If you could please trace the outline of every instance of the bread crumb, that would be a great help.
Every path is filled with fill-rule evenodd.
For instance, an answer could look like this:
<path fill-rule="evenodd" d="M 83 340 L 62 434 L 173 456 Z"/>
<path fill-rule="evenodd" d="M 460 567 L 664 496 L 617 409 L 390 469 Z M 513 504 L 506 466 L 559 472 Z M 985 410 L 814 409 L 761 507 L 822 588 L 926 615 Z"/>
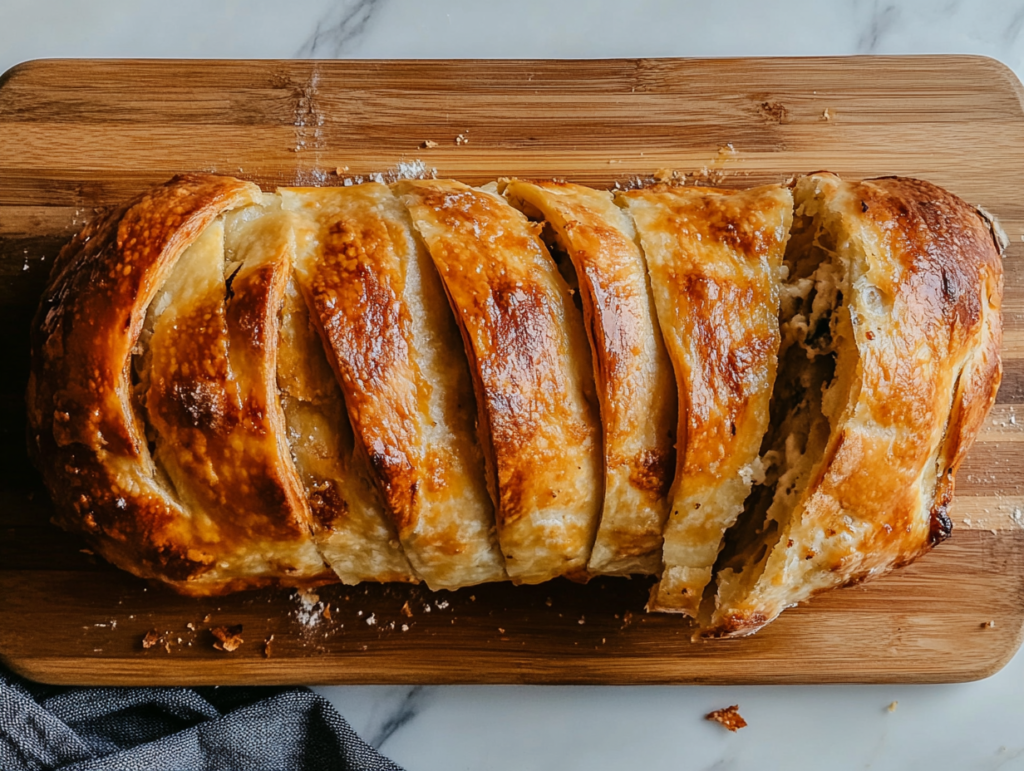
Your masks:
<path fill-rule="evenodd" d="M 212 617 L 212 614 L 207 613 L 202 620 L 202 623 L 209 623 Z"/>
<path fill-rule="evenodd" d="M 738 711 L 738 705 L 733 705 L 723 709 L 712 711 L 706 715 L 705 719 L 713 722 L 717 722 L 731 732 L 735 732 L 738 730 L 747 726 L 746 722 L 740 715 Z"/>
<path fill-rule="evenodd" d="M 158 642 L 159 634 L 156 630 L 151 630 L 145 634 L 142 640 L 142 645 L 143 649 L 150 649 Z"/>
<path fill-rule="evenodd" d="M 420 145 L 420 149 L 428 149 L 438 147 L 440 143 L 428 139 L 423 141 Z"/>
<path fill-rule="evenodd" d="M 981 626 L 983 628 L 995 628 L 996 624 L 995 620 L 990 620 L 982 623 Z"/>
<path fill-rule="evenodd" d="M 272 654 L 272 644 L 274 640 L 274 636 L 272 633 L 264 642 L 264 646 L 263 653 L 264 657 L 269 659 Z"/>
<path fill-rule="evenodd" d="M 365 619 L 367 626 L 372 626 L 377 624 L 377 621 L 373 612 Z"/>
<path fill-rule="evenodd" d="M 633 613 L 628 610 L 623 613 L 622 621 L 623 619 L 623 627 L 629 626 L 633 620 Z"/>
<path fill-rule="evenodd" d="M 85 548 L 79 550 L 80 553 L 90 556 L 94 556 L 95 554 L 92 550 Z"/>
<path fill-rule="evenodd" d="M 578 621 L 577 623 L 580 625 L 584 625 L 585 623 L 585 617 L 581 617 Z"/>
<path fill-rule="evenodd" d="M 335 175 L 341 176 L 349 171 L 349 166 L 343 166 L 335 168 Z"/>
<path fill-rule="evenodd" d="M 828 108 L 825 108 L 822 115 L 822 119 L 825 121 L 831 121 L 832 118 L 830 112 Z"/>
<path fill-rule="evenodd" d="M 400 612 L 407 617 L 412 617 L 413 613 L 410 606 L 407 600 L 403 605 Z"/>
<path fill-rule="evenodd" d="M 195 631 L 195 627 L 194 623 L 190 622 L 186 623 L 186 628 L 191 631 Z"/>
<path fill-rule="evenodd" d="M 402 624 L 401 629 L 402 632 L 406 632 L 409 630 L 409 626 L 406 624 Z"/>
<path fill-rule="evenodd" d="M 232 652 L 238 649 L 244 642 L 241 635 L 244 626 L 240 625 L 214 627 L 210 631 L 217 641 L 213 646 L 215 649 L 227 652 Z"/>
<path fill-rule="evenodd" d="M 324 608 L 322 612 L 323 617 L 328 620 L 332 619 L 330 604 L 329 602 Z"/>
<path fill-rule="evenodd" d="M 893 700 L 888 706 L 886 711 L 891 712 L 889 713 L 895 712 L 898 707 L 898 701 Z"/>
<path fill-rule="evenodd" d="M 545 605 L 548 607 L 552 607 L 553 601 L 551 597 L 547 597 L 545 601 Z"/>
<path fill-rule="evenodd" d="M 505 634 L 505 629 L 500 627 L 499 626 L 498 630 L 500 634 Z"/>
<path fill-rule="evenodd" d="M 455 144 L 459 146 L 469 144 L 469 139 L 462 133 L 458 134 L 455 139 Z"/>

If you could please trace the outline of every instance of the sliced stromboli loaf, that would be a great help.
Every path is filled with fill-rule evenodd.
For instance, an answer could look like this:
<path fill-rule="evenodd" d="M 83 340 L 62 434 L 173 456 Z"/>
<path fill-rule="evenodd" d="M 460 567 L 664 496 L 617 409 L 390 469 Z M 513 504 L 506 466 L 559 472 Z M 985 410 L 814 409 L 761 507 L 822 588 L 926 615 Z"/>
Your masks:
<path fill-rule="evenodd" d="M 235 222 L 230 229 L 231 265 L 225 261 L 225 227 L 220 219 L 209 226 L 180 259 L 151 305 L 146 323 L 139 392 L 150 425 L 157 464 L 166 472 L 195 527 L 193 550 L 203 560 L 239 575 L 284 573 L 305 581 L 333 580 L 312 539 L 309 511 L 285 441 L 283 417 L 277 397 L 276 362 L 278 316 L 290 270 L 289 253 L 261 240 L 258 221 Z"/>
<path fill-rule="evenodd" d="M 57 524 L 85 535 L 94 550 L 118 566 L 191 595 L 208 595 L 268 585 L 314 586 L 339 577 L 344 581 L 414 581 L 431 570 L 434 587 L 498 579 L 503 555 L 512 580 L 528 584 L 560 575 L 585 578 L 605 497 L 595 372 L 607 404 L 613 403 L 609 335 L 616 283 L 602 284 L 594 260 L 629 254 L 629 221 L 616 217 L 604 194 L 564 185 L 534 184 L 512 196 L 525 211 L 549 220 L 549 238 L 578 264 L 597 362 L 568 284 L 539 237 L 541 229 L 499 195 L 445 180 L 398 184 L 401 204 L 379 184 L 351 192 L 295 190 L 264 196 L 253 184 L 206 175 L 185 175 L 101 216 L 74 238 L 57 259 L 32 327 L 32 360 L 27 395 L 30 451 L 54 499 Z M 795 214 L 784 189 L 737 192 L 659 187 L 625 194 L 617 201 L 637 223 L 650 266 L 650 292 L 681 391 L 678 470 L 663 554 L 666 568 L 649 607 L 692 613 L 725 524 L 754 484 L 715 564 L 719 592 L 705 591 L 698 632 L 707 637 L 749 635 L 793 604 L 825 589 L 870 578 L 911 561 L 947 535 L 954 476 L 993 401 L 1000 376 L 1002 266 L 987 220 L 959 199 L 925 182 L 895 178 L 846 183 L 826 173 L 795 182 Z M 373 226 L 332 229 L 340 201 L 359 201 Z M 342 267 L 325 268 L 320 290 L 299 278 L 319 275 L 323 254 L 345 255 Z M 792 216 L 784 263 L 772 279 Z M 438 447 L 462 459 L 446 466 Z M 399 532 L 420 564 L 407 560 Z"/>
<path fill-rule="evenodd" d="M 225 567 L 220 557 L 236 545 L 220 538 L 207 542 L 208 526 L 180 503 L 171 484 L 152 459 L 131 383 L 131 361 L 151 301 L 182 254 L 220 213 L 256 201 L 260 189 L 235 179 L 187 174 L 151 190 L 123 208 L 99 218 L 63 249 L 47 286 L 33 328 L 31 373 L 27 397 L 31 453 L 55 499 L 58 522 L 68 529 L 83 532 L 95 550 L 115 564 L 140 576 L 161 579 L 187 594 L 212 594 L 271 583 L 306 584 L 321 567 L 308 557 L 309 531 L 293 533 L 294 555 L 279 554 L 281 562 L 255 564 L 232 558 Z"/>
<path fill-rule="evenodd" d="M 526 214 L 549 224 L 556 257 L 568 256 L 574 269 L 592 350 L 603 434 L 605 489 L 603 510 L 588 568 L 592 574 L 652 574 L 661 567 L 662 531 L 669 506 L 668 495 L 674 472 L 677 411 L 676 383 L 655 312 L 645 264 L 631 221 L 615 203 L 610 193 L 568 183 L 510 181 L 503 191 L 507 199 Z"/>
<path fill-rule="evenodd" d="M 396 184 L 395 190 L 406 203 L 438 269 L 463 333 L 477 392 L 482 439 L 495 501 L 499 540 L 509 576 L 518 583 L 536 583 L 561 575 L 583 577 L 594 538 L 602 500 L 601 445 L 588 345 L 580 316 L 571 299 L 568 287 L 529 221 L 498 195 L 450 181 L 410 181 Z"/>
<path fill-rule="evenodd" d="M 357 437 L 369 460 L 406 554 L 415 572 L 432 588 L 454 588 L 507 578 L 496 538 L 492 503 L 487 488 L 484 462 L 476 436 L 473 386 L 459 331 L 430 258 L 413 233 L 408 213 L 385 185 L 370 183 L 353 187 L 282 190 L 284 207 L 298 219 L 297 228 L 308 228 L 316 235 L 298 255 L 297 276 L 336 368 Z"/>
<path fill-rule="evenodd" d="M 792 216 L 792 196 L 788 188 L 770 186 L 735 192 L 701 188 L 657 186 L 620 194 L 620 199 L 634 219 L 646 254 L 658 315 L 677 374 L 679 395 L 679 453 L 670 514 L 664 530 L 663 565 L 660 581 L 652 590 L 649 609 L 696 615 L 726 531 L 741 513 L 753 481 L 763 473 L 758 453 L 769 422 L 769 402 L 775 378 L 779 340 L 779 272 Z"/>
<path fill-rule="evenodd" d="M 280 276 L 288 281 L 274 293 L 281 305 L 279 333 L 277 337 L 276 372 L 261 371 L 262 376 L 277 380 L 266 383 L 266 390 L 279 389 L 281 401 L 271 400 L 268 406 L 274 422 L 274 437 L 282 446 L 282 468 L 288 465 L 283 458 L 290 454 L 296 468 L 288 474 L 295 475 L 309 505 L 314 538 L 322 556 L 342 581 L 351 585 L 363 581 L 409 581 L 415 579 L 370 480 L 364 454 L 357 455 L 342 396 L 293 275 Z M 229 309 L 245 289 L 247 271 L 259 264 L 284 259 L 291 265 L 296 252 L 294 216 L 281 210 L 279 197 L 266 195 L 262 206 L 249 207 L 227 217 L 229 259 L 246 261 L 231 282 Z M 229 359 L 234 362 L 240 347 L 233 345 Z"/>
<path fill-rule="evenodd" d="M 786 260 L 790 273 L 783 300 L 784 371 L 774 397 L 767 516 L 762 506 L 751 509 L 754 520 L 741 529 L 721 572 L 714 616 L 704 621 L 704 636 L 738 636 L 755 632 L 787 608 L 823 590 L 874 577 L 911 561 L 950 534 L 949 508 L 955 473 L 994 399 L 1000 378 L 1002 267 L 992 233 L 980 214 L 956 197 L 928 183 L 895 177 L 846 184 L 830 173 L 803 177 L 795 186 L 796 215 Z"/>

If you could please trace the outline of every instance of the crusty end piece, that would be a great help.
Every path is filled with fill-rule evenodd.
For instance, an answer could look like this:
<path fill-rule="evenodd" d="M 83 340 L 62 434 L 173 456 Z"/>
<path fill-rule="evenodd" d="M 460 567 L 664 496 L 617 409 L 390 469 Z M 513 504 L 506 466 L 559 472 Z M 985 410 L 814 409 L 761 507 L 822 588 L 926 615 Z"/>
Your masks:
<path fill-rule="evenodd" d="M 952 194 L 922 181 L 894 177 L 846 184 L 829 173 L 804 177 L 795 185 L 796 217 L 788 262 L 791 272 L 783 305 L 784 347 L 789 347 L 787 389 L 776 396 L 771 501 L 759 528 L 750 527 L 721 571 L 716 607 L 700 633 L 706 637 L 742 636 L 758 630 L 790 606 L 824 590 L 869 579 L 911 562 L 950 534 L 949 506 L 957 469 L 994 400 L 1000 377 L 999 351 L 1002 269 L 997 249 L 981 215 Z"/>

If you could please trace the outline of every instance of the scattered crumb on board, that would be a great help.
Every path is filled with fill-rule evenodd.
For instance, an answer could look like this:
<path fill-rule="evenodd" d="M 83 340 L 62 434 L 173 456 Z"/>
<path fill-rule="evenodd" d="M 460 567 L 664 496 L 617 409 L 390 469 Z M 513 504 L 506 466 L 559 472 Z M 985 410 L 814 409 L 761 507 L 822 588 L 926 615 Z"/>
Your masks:
<path fill-rule="evenodd" d="M 887 706 L 887 711 L 891 713 L 896 711 L 898 707 L 898 701 L 894 700 Z"/>
<path fill-rule="evenodd" d="M 738 711 L 738 705 L 733 705 L 726 708 L 713 711 L 707 714 L 704 719 L 718 723 L 731 732 L 735 732 L 747 726 L 746 722 L 740 715 Z"/>
<path fill-rule="evenodd" d="M 240 635 L 243 629 L 242 625 L 234 625 L 232 626 L 222 626 L 211 628 L 211 633 L 217 640 L 213 646 L 216 650 L 220 650 L 226 652 L 232 652 L 238 649 L 244 641 Z"/>

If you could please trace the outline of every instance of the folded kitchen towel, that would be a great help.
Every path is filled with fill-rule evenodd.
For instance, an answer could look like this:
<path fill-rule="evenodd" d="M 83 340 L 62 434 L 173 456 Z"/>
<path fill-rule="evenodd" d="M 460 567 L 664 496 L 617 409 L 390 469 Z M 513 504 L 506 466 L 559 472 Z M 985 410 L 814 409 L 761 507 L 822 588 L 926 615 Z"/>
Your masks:
<path fill-rule="evenodd" d="M 247 771 L 300 771 L 326 769 L 333 771 L 402 771 L 399 767 L 361 740 L 331 704 L 307 689 L 254 687 L 190 688 L 91 688 L 46 686 L 26 681 L 0 666 L 0 770 L 11 771 L 59 769 L 63 771 L 128 771 L 145 770 L 204 771 L 243 769 Z"/>

